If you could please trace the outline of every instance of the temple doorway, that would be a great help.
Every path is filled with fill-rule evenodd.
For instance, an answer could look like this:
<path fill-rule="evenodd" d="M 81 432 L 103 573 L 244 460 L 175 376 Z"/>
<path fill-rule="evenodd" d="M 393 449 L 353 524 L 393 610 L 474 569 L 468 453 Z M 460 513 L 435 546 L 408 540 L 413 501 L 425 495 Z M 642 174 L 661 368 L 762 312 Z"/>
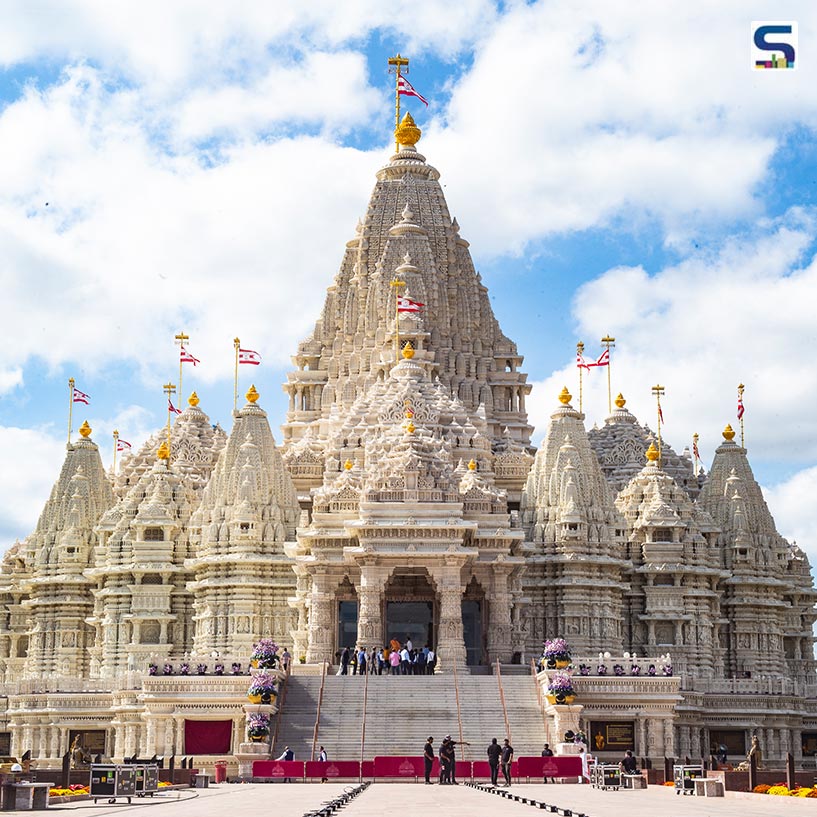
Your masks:
<path fill-rule="evenodd" d="M 345 647 L 354 648 L 357 644 L 358 607 L 357 595 L 354 587 L 347 576 L 338 588 L 337 597 L 337 649 L 341 650 Z"/>
<path fill-rule="evenodd" d="M 435 592 L 424 568 L 402 568 L 391 577 L 385 588 L 385 639 L 386 643 L 394 639 L 403 645 L 408 637 L 412 642 L 414 647 L 419 649 L 427 645 L 436 649 L 435 613 L 437 605 Z"/>
<path fill-rule="evenodd" d="M 484 664 L 485 654 L 485 645 L 483 619 L 484 615 L 484 591 L 473 575 L 465 590 L 462 602 L 463 635 L 466 651 L 466 662 L 469 667 Z"/>

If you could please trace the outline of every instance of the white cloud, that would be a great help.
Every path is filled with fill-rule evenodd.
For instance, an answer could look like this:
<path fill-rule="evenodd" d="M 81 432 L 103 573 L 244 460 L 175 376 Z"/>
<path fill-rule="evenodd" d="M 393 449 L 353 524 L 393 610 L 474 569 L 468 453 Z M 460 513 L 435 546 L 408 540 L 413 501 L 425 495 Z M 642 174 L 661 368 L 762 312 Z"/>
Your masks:
<path fill-rule="evenodd" d="M 780 533 L 791 541 L 795 541 L 808 552 L 811 565 L 817 564 L 817 538 L 815 534 L 817 527 L 817 504 L 813 501 L 817 493 L 817 467 L 811 467 L 795 473 L 792 477 L 778 484 L 764 487 L 764 496 L 777 522 Z"/>

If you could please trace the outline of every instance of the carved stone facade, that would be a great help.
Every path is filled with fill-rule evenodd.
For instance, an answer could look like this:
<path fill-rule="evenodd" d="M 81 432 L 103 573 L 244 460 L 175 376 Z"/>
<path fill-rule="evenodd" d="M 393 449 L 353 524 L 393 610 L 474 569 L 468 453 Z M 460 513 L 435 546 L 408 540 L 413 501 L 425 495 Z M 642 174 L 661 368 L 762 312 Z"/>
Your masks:
<path fill-rule="evenodd" d="M 778 534 L 746 456 L 727 431 L 706 479 L 695 478 L 687 452 L 677 456 L 665 442 L 660 463 L 651 453 L 652 433 L 624 408 L 623 398 L 603 427 L 587 431 L 565 388 L 534 458 L 525 404 L 529 388 L 516 347 L 500 328 L 458 225 L 448 212 L 438 174 L 415 149 L 419 129 L 407 127 L 399 150 L 379 173 L 369 206 L 349 244 L 312 334 L 299 345 L 285 386 L 290 402 L 280 451 L 253 388 L 228 437 L 210 423 L 194 396 L 171 430 L 160 431 L 114 475 L 106 475 L 87 426 L 68 448 L 64 466 L 33 534 L 8 548 L 0 567 L 0 732 L 10 732 L 13 754 L 30 749 L 41 762 L 58 762 L 73 729 L 97 731 L 109 756 L 183 752 L 186 722 L 196 720 L 230 721 L 232 752 L 243 743 L 243 678 L 212 676 L 215 661 L 241 660 L 260 636 L 272 636 L 309 664 L 334 661 L 343 644 L 378 647 L 411 631 L 438 650 L 438 672 L 536 657 L 544 637 L 565 636 L 576 655 L 672 653 L 675 675 L 668 679 L 576 679 L 585 714 L 634 713 L 640 754 L 699 754 L 718 729 L 760 727 L 767 757 L 778 758 L 817 730 L 813 637 L 815 592 L 806 555 Z M 202 679 L 151 676 L 147 666 L 165 662 L 211 665 Z M 398 312 L 397 296 L 424 304 L 418 312 Z"/>

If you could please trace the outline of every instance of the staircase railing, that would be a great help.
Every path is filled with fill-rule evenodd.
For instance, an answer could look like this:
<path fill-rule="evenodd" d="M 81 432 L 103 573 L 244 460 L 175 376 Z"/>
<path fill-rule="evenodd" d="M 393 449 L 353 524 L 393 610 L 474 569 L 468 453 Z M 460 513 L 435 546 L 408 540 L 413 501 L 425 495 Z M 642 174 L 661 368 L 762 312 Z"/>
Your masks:
<path fill-rule="evenodd" d="M 363 694 L 362 717 L 360 756 L 360 762 L 363 763 L 364 759 L 364 752 L 366 732 L 366 715 L 367 707 L 368 685 L 368 681 L 370 673 L 368 664 L 367 663 L 365 674 Z"/>
<path fill-rule="evenodd" d="M 550 737 L 549 732 L 548 720 L 545 707 L 545 703 L 541 685 L 538 680 L 538 676 L 537 665 L 535 659 L 531 659 L 531 670 L 532 678 L 536 688 L 538 705 L 542 716 L 543 726 L 545 735 L 548 742 Z"/>
<path fill-rule="evenodd" d="M 459 745 L 464 745 L 463 732 L 460 701 L 458 685 L 458 677 L 456 661 L 452 662 L 454 680 L 455 698 L 457 714 L 459 737 Z M 464 760 L 465 758 L 465 751 L 463 751 Z"/>
<path fill-rule="evenodd" d="M 501 676 L 501 663 L 497 660 L 495 664 L 499 695 L 503 713 L 507 737 L 512 746 L 512 737 L 505 699 Z"/>
<path fill-rule="evenodd" d="M 318 737 L 320 718 L 325 682 L 328 666 L 328 662 L 324 660 L 322 664 L 321 681 L 319 692 L 316 716 L 313 732 L 313 737 L 310 760 L 314 761 Z"/>
<path fill-rule="evenodd" d="M 276 723 L 274 731 L 270 739 L 270 757 L 274 752 L 278 736 L 289 684 L 291 672 L 291 665 L 287 664 L 285 672 L 286 673 L 282 690 L 281 690 L 278 702 L 278 710 L 276 718 Z"/>

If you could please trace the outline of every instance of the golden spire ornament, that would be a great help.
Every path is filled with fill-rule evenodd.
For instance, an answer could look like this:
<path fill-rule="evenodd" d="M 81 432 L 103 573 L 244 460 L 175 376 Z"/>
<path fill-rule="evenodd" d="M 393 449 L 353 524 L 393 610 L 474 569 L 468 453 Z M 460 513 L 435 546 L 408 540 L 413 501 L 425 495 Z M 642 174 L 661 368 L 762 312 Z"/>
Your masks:
<path fill-rule="evenodd" d="M 566 406 L 571 402 L 572 396 L 566 386 L 564 386 L 558 397 L 559 401 Z"/>
<path fill-rule="evenodd" d="M 248 402 L 254 405 L 259 399 L 260 395 L 253 383 L 250 388 L 246 393 L 246 398 Z"/>
<path fill-rule="evenodd" d="M 661 468 L 662 460 L 662 438 L 661 429 L 663 422 L 663 416 L 661 406 L 661 397 L 665 392 L 665 388 L 660 385 L 655 385 L 652 389 L 652 394 L 656 397 L 657 405 L 657 415 L 658 427 L 657 431 L 658 449 L 658 464 Z"/>
<path fill-rule="evenodd" d="M 92 429 L 86 419 L 79 428 L 79 432 L 83 439 L 88 439 L 92 433 Z"/>
<path fill-rule="evenodd" d="M 400 126 L 400 79 L 401 75 L 409 73 L 409 59 L 401 56 L 398 51 L 397 55 L 388 59 L 388 72 L 395 75 L 395 150 L 399 152 L 400 143 L 397 137 L 397 132 Z"/>

